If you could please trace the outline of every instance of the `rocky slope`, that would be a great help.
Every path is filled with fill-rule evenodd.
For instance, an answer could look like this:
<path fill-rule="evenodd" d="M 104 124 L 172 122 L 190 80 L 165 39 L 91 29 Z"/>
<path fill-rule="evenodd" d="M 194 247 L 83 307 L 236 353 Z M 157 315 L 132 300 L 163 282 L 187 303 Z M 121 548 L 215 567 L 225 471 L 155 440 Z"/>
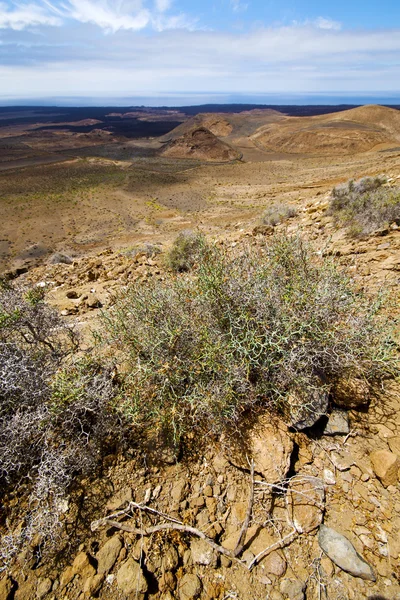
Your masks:
<path fill-rule="evenodd" d="M 64 516 L 69 538 L 63 540 L 57 560 L 30 560 L 28 547 L 0 582 L 0 600 L 112 598 L 175 599 L 252 599 L 295 600 L 320 598 L 334 600 L 367 598 L 400 600 L 400 436 L 400 388 L 393 382 L 365 411 L 362 390 L 354 388 L 312 435 L 290 431 L 285 424 L 260 418 L 249 428 L 247 438 L 219 439 L 209 437 L 204 445 L 193 442 L 195 449 L 188 459 L 179 460 L 171 452 L 161 451 L 157 439 L 144 450 L 134 447 L 123 453 L 106 456 L 101 477 L 83 480 L 72 494 Z M 163 247 L 142 246 L 125 253 L 110 250 L 64 263 L 43 265 L 20 276 L 19 280 L 46 286 L 48 300 L 60 309 L 67 320 L 73 320 L 87 338 L 87 350 L 92 344 L 88 331 L 95 325 L 99 308 L 111 304 L 114 290 L 132 281 L 163 277 Z M 399 301 L 400 233 L 395 223 L 364 240 L 349 239 L 344 230 L 337 228 L 327 211 L 328 197 L 320 196 L 299 204 L 298 216 L 275 228 L 302 233 L 320 253 L 334 257 L 365 290 L 387 286 L 395 303 Z M 250 245 L 262 249 L 274 229 L 254 222 L 245 227 L 216 236 L 216 242 L 227 249 Z M 161 524 L 170 524 L 170 530 L 156 528 Z M 250 471 L 254 460 L 254 477 Z"/>

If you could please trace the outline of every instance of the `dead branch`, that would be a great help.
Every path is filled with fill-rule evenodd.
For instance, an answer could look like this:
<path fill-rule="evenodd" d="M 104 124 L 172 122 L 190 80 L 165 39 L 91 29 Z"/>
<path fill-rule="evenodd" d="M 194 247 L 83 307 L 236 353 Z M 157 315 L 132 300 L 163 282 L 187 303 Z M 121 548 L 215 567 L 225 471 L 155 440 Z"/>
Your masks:
<path fill-rule="evenodd" d="M 226 556 L 232 560 L 246 567 L 245 563 L 236 557 L 233 552 L 217 544 L 200 530 L 196 528 L 189 526 L 179 522 L 165 523 L 142 529 L 129 526 L 119 522 L 105 518 L 92 523 L 92 532 L 102 525 L 105 525 L 116 528 L 120 530 L 142 536 L 148 536 L 161 531 L 170 530 L 181 531 L 198 537 L 206 542 L 217 552 Z"/>
<path fill-rule="evenodd" d="M 282 548 L 290 543 L 299 535 L 296 529 L 294 530 L 280 540 L 279 540 L 261 552 L 249 563 L 248 568 L 250 572 L 263 558 L 265 558 L 269 554 L 275 550 Z"/>
<path fill-rule="evenodd" d="M 180 531 L 192 535 L 201 539 L 207 543 L 212 549 L 251 571 L 259 562 L 273 551 L 284 547 L 291 543 L 295 538 L 299 536 L 299 532 L 295 528 L 287 535 L 265 549 L 261 552 L 248 564 L 243 560 L 237 557 L 243 552 L 246 536 L 250 524 L 254 501 L 254 484 L 260 484 L 270 489 L 287 491 L 285 483 L 279 484 L 271 484 L 254 480 L 254 460 L 251 463 L 251 477 L 249 499 L 246 516 L 242 526 L 236 548 L 232 551 L 216 543 L 202 531 L 194 527 L 185 524 L 180 521 L 144 504 L 139 504 L 134 502 L 130 502 L 127 508 L 105 517 L 99 520 L 92 522 L 90 530 L 95 531 L 102 527 L 113 527 L 117 529 L 143 537 L 149 536 L 161 531 Z M 148 527 L 135 527 L 128 525 L 116 520 L 120 517 L 128 517 L 133 510 L 138 510 L 141 514 L 144 512 L 165 519 L 168 523 L 162 523 Z M 304 495 L 301 491 L 297 493 Z"/>

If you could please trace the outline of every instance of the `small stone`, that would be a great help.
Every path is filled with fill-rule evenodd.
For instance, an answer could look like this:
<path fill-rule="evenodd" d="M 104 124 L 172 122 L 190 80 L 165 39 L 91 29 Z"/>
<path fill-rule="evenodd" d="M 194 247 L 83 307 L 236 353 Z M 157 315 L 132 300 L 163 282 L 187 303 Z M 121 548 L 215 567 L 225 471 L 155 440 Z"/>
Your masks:
<path fill-rule="evenodd" d="M 157 499 L 160 495 L 162 488 L 162 487 L 163 486 L 159 485 L 157 486 L 156 486 L 152 493 L 152 499 Z"/>
<path fill-rule="evenodd" d="M 329 417 L 329 419 L 324 431 L 324 435 L 332 436 L 337 435 L 347 435 L 350 430 L 348 412 L 341 410 L 333 410 Z"/>
<path fill-rule="evenodd" d="M 180 581 L 178 591 L 180 600 L 191 600 L 199 597 L 202 589 L 202 585 L 200 580 L 198 576 L 194 574 L 185 574 Z"/>
<path fill-rule="evenodd" d="M 64 254 L 57 252 L 56 251 L 49 259 L 49 264 L 72 264 L 73 262 L 72 258 Z"/>
<path fill-rule="evenodd" d="M 400 460 L 396 454 L 385 450 L 378 450 L 370 454 L 371 463 L 376 476 L 386 488 L 391 485 L 395 486 L 398 481 L 398 474 L 400 466 Z"/>
<path fill-rule="evenodd" d="M 319 527 L 322 521 L 324 508 L 324 501 L 325 497 L 324 486 L 321 480 L 313 477 L 304 477 L 292 478 L 288 486 L 287 495 L 287 500 L 290 519 L 299 533 L 308 533 Z"/>
<path fill-rule="evenodd" d="M 388 439 L 389 449 L 390 447 L 391 452 L 395 454 L 399 457 L 400 457 L 400 436 L 396 436 Z"/>
<path fill-rule="evenodd" d="M 285 574 L 287 568 L 287 564 L 285 559 L 278 552 L 274 551 L 265 558 L 262 563 L 266 572 L 279 578 Z"/>
<path fill-rule="evenodd" d="M 333 563 L 327 556 L 322 556 L 321 561 L 320 560 L 321 567 L 325 575 L 329 578 L 333 576 L 335 571 Z"/>
<path fill-rule="evenodd" d="M 174 501 L 178 503 L 182 501 L 186 485 L 186 481 L 183 479 L 177 482 L 173 487 L 171 492 L 171 496 Z"/>
<path fill-rule="evenodd" d="M 213 496 L 213 490 L 211 486 L 209 485 L 204 488 L 204 496 L 205 496 L 209 498 Z"/>
<path fill-rule="evenodd" d="M 318 538 L 319 544 L 321 548 L 325 553 L 338 567 L 354 576 L 366 580 L 375 581 L 376 578 L 372 568 L 357 552 L 349 540 L 344 536 L 332 529 L 321 524 Z"/>
<path fill-rule="evenodd" d="M 49 578 L 40 579 L 37 588 L 36 595 L 40 600 L 43 598 L 51 591 L 53 583 L 51 579 Z M 0 593 L 0 597 L 1 599 L 1 595 Z"/>
<path fill-rule="evenodd" d="M 75 575 L 73 568 L 69 565 L 62 573 L 60 579 L 60 587 L 61 591 L 64 588 L 71 582 Z"/>
<path fill-rule="evenodd" d="M 88 307 L 91 308 L 101 308 L 102 306 L 102 304 L 98 297 L 93 293 L 90 293 L 86 301 Z"/>
<path fill-rule="evenodd" d="M 306 585 L 302 582 L 298 580 L 288 579 L 284 579 L 280 585 L 280 592 L 290 600 L 304 600 L 305 596 Z"/>
<path fill-rule="evenodd" d="M 119 536 L 114 536 L 105 543 L 105 544 L 99 551 L 97 555 L 98 566 L 97 571 L 100 574 L 107 574 L 113 567 L 118 558 L 123 545 L 121 540 Z"/>
<path fill-rule="evenodd" d="M 86 580 L 83 589 L 84 593 L 90 598 L 91 598 L 98 593 L 105 579 L 105 575 L 103 572 L 102 574 L 98 574 L 91 577 Z"/>
<path fill-rule="evenodd" d="M 334 473 L 329 469 L 324 469 L 323 474 L 324 482 L 328 485 L 335 485 L 336 483 L 336 481 Z"/>
<path fill-rule="evenodd" d="M 264 585 L 268 585 L 266 586 L 272 585 L 272 580 L 265 576 L 261 576 L 260 578 L 259 576 L 259 582 Z"/>
<path fill-rule="evenodd" d="M 210 545 L 202 539 L 193 540 L 190 546 L 192 557 L 194 563 L 207 566 L 215 563 L 215 559 L 214 552 Z"/>
<path fill-rule="evenodd" d="M 84 579 L 91 577 L 96 574 L 96 570 L 91 563 L 90 558 L 88 554 L 84 552 L 80 552 L 75 558 L 72 567 L 73 573 L 80 576 Z"/>
<path fill-rule="evenodd" d="M 339 452 L 341 453 L 335 452 L 331 452 L 331 459 L 336 469 L 341 472 L 348 471 L 354 463 L 354 459 L 352 455 L 345 451 Z"/>
<path fill-rule="evenodd" d="M 126 595 L 132 594 L 136 598 L 143 598 L 148 588 L 147 582 L 144 576 L 141 568 L 139 564 L 131 558 L 128 558 L 122 565 L 118 571 L 116 579 L 117 579 L 118 588 Z"/>
<path fill-rule="evenodd" d="M 193 508 L 197 507 L 198 508 L 204 508 L 205 504 L 205 499 L 203 496 L 199 496 L 195 498 L 192 498 L 190 502 L 190 507 Z"/>
<path fill-rule="evenodd" d="M 228 557 L 224 555 L 221 555 L 221 566 L 225 568 L 230 568 L 232 564 L 232 560 Z"/>
<path fill-rule="evenodd" d="M 177 551 L 175 547 L 171 544 L 165 548 L 164 553 L 162 557 L 162 569 L 164 572 L 169 571 L 173 571 L 178 567 L 179 563 L 179 556 Z"/>

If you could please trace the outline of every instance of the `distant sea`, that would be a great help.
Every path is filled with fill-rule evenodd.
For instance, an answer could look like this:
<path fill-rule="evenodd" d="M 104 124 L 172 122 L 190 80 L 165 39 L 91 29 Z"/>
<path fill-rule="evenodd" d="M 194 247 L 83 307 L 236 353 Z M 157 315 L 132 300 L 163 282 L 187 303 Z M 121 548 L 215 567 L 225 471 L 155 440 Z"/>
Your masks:
<path fill-rule="evenodd" d="M 0 97 L 0 106 L 61 106 L 68 107 L 111 106 L 115 107 L 120 106 L 168 107 L 193 106 L 207 104 L 249 104 L 272 105 L 356 105 L 373 104 L 400 105 L 400 92 L 389 94 L 366 93 L 355 95 L 341 93 L 319 94 L 315 93 L 305 94 L 250 94 L 200 92 L 198 93 L 164 93 L 147 95 L 125 96 L 76 96 L 64 97 L 58 96 L 42 98 L 24 98 Z"/>

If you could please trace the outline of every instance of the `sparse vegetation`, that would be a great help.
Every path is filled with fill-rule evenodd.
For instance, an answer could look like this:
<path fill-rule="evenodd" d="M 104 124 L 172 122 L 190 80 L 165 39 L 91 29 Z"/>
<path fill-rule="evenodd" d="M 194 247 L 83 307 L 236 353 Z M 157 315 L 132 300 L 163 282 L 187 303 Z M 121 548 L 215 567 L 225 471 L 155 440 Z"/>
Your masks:
<path fill-rule="evenodd" d="M 299 238 L 275 236 L 265 249 L 265 255 L 246 251 L 233 258 L 212 246 L 204 247 L 198 267 L 190 274 L 169 278 L 163 283 L 136 284 L 118 294 L 113 309 L 103 315 L 103 337 L 107 347 L 118 350 L 126 375 L 127 394 L 119 409 L 141 430 L 157 428 L 168 433 L 177 442 L 186 431 L 198 427 L 220 433 L 226 426 L 239 425 L 244 412 L 254 406 L 279 411 L 289 417 L 294 404 L 301 405 L 306 411 L 316 410 L 312 401 L 319 392 L 328 392 L 335 378 L 349 374 L 367 380 L 372 386 L 397 370 L 396 356 L 387 323 L 376 318 L 376 307 L 355 291 L 350 281 L 329 262 L 316 258 Z"/>
<path fill-rule="evenodd" d="M 332 191 L 331 196 L 330 211 L 336 218 L 339 223 L 347 227 L 351 235 L 355 237 L 367 236 L 375 231 L 388 226 L 394 222 L 400 224 L 400 187 L 392 187 L 387 185 L 387 180 L 385 176 L 366 177 L 357 181 L 351 180 L 346 183 L 336 186 Z"/>
<path fill-rule="evenodd" d="M 290 218 L 294 217 L 298 212 L 296 208 L 292 206 L 282 203 L 275 203 L 270 205 L 264 213 L 262 219 L 263 225 L 269 225 L 274 227 L 280 223 L 284 222 Z"/>
<path fill-rule="evenodd" d="M 204 235 L 196 231 L 182 231 L 177 237 L 174 242 L 172 247 L 167 256 L 166 261 L 169 268 L 176 273 L 189 271 L 198 261 L 206 248 L 206 241 Z"/>
<path fill-rule="evenodd" d="M 65 507 L 69 487 L 77 475 L 93 471 L 110 439 L 116 439 L 120 430 L 115 413 L 111 407 L 115 393 L 109 370 L 88 359 L 72 360 L 71 353 L 77 350 L 78 341 L 73 331 L 63 323 L 58 314 L 44 303 L 42 289 L 36 288 L 26 291 L 3 285 L 0 291 L 0 487 L 3 494 L 12 489 L 14 495 L 24 489 L 28 496 L 28 502 L 21 511 L 24 525 L 20 527 L 17 520 L 13 529 L 11 518 L 9 532 L 0 543 L 0 570 L 6 566 L 16 552 L 35 538 L 39 546 L 54 541 L 61 526 L 60 517 Z"/>

